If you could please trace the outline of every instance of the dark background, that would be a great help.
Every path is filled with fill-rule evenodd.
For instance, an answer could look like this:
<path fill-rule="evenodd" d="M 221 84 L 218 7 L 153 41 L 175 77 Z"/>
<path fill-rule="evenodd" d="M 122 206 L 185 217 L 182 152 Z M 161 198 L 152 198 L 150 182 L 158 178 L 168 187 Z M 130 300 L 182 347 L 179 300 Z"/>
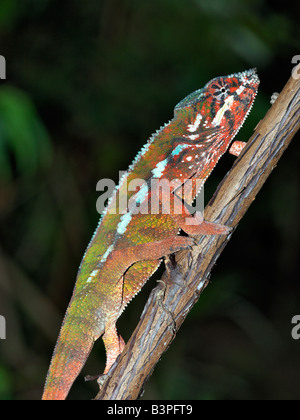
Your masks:
<path fill-rule="evenodd" d="M 252 0 L 241 1 L 235 0 L 101 0 L 0 0 L 0 52 L 6 59 L 7 79 L 0 81 L 0 314 L 6 317 L 7 339 L 0 341 L 0 399 L 40 399 L 49 362 L 65 310 L 71 294 L 79 264 L 99 218 L 95 205 L 99 194 L 96 190 L 96 182 L 104 177 L 118 181 L 118 170 L 126 170 L 139 149 L 156 129 L 172 118 L 174 106 L 187 94 L 201 87 L 213 77 L 257 67 L 261 83 L 258 96 L 251 113 L 238 136 L 238 140 L 247 140 L 258 122 L 266 114 L 272 92 L 281 92 L 293 69 L 292 58 L 299 53 L 299 11 L 297 2 Z M 298 399 L 300 395 L 300 341 L 291 339 L 292 317 L 300 313 L 299 260 L 299 173 L 300 151 L 298 134 L 275 169 L 233 236 L 212 273 L 212 281 L 186 320 L 169 350 L 165 353 L 146 386 L 143 399 Z M 82 373 L 70 393 L 70 398 L 90 399 L 96 395 L 97 383 L 84 383 L 82 375 L 102 373 L 104 365 L 104 347 L 100 339 Z M 118 322 L 119 331 L 127 341 L 138 321 L 149 292 L 156 282 L 152 279 L 132 302 Z M 222 159 L 207 183 L 206 195 L 208 199 L 235 159 L 227 154 Z"/>

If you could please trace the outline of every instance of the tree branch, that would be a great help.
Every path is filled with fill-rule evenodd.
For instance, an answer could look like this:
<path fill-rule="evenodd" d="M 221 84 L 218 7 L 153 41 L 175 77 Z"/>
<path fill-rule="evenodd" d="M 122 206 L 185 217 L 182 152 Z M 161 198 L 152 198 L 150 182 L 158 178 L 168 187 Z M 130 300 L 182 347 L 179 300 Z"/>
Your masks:
<path fill-rule="evenodd" d="M 162 278 L 163 282 L 153 289 L 147 302 L 138 325 L 132 335 L 124 350 L 111 370 L 109 375 L 95 399 L 120 399 L 136 399 L 141 394 L 144 384 L 151 375 L 157 362 L 169 346 L 188 313 L 196 302 L 208 283 L 211 270 L 219 256 L 231 237 L 232 233 L 228 236 L 199 236 L 199 244 L 190 251 L 186 250 L 176 254 L 176 262 L 175 266 L 168 260 L 167 269 Z M 280 158 L 299 128 L 300 124 L 300 79 L 290 79 L 283 90 L 264 118 L 259 124 L 244 150 L 220 184 L 216 192 L 205 209 L 205 220 L 214 221 L 231 226 L 235 229 Z"/>

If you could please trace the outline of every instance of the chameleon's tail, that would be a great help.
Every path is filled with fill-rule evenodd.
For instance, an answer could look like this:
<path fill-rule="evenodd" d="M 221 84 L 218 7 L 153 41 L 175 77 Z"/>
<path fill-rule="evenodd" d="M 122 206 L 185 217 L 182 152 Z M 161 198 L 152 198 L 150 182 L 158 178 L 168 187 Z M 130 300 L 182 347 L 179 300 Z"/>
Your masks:
<path fill-rule="evenodd" d="M 45 400 L 62 400 L 66 398 L 71 387 L 80 372 L 88 357 L 94 343 L 94 338 L 84 330 L 89 330 L 81 322 L 77 323 L 75 319 L 71 324 L 69 322 L 63 324 L 54 352 L 49 369 L 42 399 Z"/>

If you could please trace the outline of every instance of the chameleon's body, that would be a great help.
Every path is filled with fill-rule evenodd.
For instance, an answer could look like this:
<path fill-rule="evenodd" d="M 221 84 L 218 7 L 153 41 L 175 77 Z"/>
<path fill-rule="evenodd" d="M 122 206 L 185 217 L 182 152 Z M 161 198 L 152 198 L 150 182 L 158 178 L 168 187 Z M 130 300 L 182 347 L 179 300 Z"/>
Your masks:
<path fill-rule="evenodd" d="M 151 188 L 150 181 L 154 179 L 180 180 L 179 184 L 183 184 L 189 179 L 206 179 L 222 155 L 228 148 L 233 138 L 243 123 L 251 107 L 257 92 L 259 81 L 254 69 L 228 76 L 215 78 L 203 88 L 191 94 L 175 107 L 174 118 L 152 136 L 136 158 L 113 195 L 86 252 L 80 267 L 72 299 L 68 307 L 51 363 L 44 392 L 43 399 L 62 399 L 66 397 L 72 384 L 81 370 L 92 348 L 94 341 L 102 335 L 107 354 L 107 361 L 104 373 L 108 372 L 111 366 L 124 347 L 124 343 L 116 330 L 116 322 L 126 305 L 136 294 L 159 265 L 162 257 L 194 244 L 193 238 L 178 235 L 180 228 L 189 235 L 204 234 L 227 234 L 231 228 L 214 223 L 204 222 L 197 211 L 193 217 L 197 223 L 191 224 L 187 222 L 187 217 L 191 218 L 186 206 L 172 193 L 170 214 L 134 214 L 133 208 L 151 201 L 156 193 Z M 140 179 L 147 181 L 138 191 L 126 192 L 129 181 Z M 122 215 L 118 212 L 120 200 L 127 193 L 130 200 L 126 210 Z M 235 141 L 230 150 L 234 154 L 238 154 L 244 144 Z M 190 205 L 198 192 L 193 189 L 191 199 L 184 202 Z M 109 213 L 114 207 L 117 211 L 113 214 Z"/>

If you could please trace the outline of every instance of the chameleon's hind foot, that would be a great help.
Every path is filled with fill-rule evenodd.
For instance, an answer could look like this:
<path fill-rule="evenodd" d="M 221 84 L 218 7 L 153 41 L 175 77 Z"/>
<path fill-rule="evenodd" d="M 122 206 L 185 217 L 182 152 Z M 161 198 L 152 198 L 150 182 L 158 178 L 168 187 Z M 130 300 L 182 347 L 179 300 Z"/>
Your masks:
<path fill-rule="evenodd" d="M 102 338 L 105 346 L 106 352 L 106 365 L 104 370 L 103 375 L 107 374 L 117 358 L 121 353 L 125 347 L 125 343 L 122 337 L 118 333 L 115 324 L 114 324 L 105 330 Z"/>

